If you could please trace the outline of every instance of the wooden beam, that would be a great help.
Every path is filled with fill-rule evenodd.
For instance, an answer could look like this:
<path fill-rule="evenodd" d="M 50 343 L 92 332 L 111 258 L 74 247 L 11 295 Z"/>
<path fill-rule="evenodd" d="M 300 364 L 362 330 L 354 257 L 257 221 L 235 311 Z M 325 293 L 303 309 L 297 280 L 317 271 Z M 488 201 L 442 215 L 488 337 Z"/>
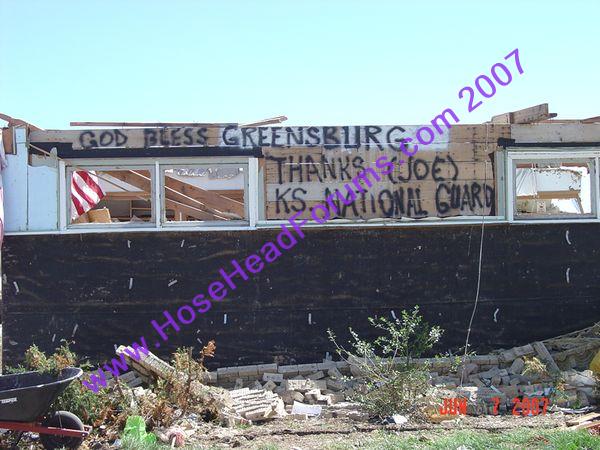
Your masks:
<path fill-rule="evenodd" d="M 168 127 L 172 126 L 195 127 L 209 127 L 226 126 L 230 125 L 237 126 L 237 123 L 210 123 L 188 122 L 112 122 L 108 121 L 104 122 L 86 121 L 74 121 L 70 122 L 70 126 L 114 127 Z"/>
<path fill-rule="evenodd" d="M 541 360 L 545 363 L 548 370 L 551 374 L 560 374 L 560 369 L 550 354 L 545 346 L 542 342 L 534 342 L 532 345 Z"/>
<path fill-rule="evenodd" d="M 549 113 L 549 108 L 547 103 L 542 104 L 516 111 L 506 113 L 492 117 L 491 122 L 493 123 L 524 124 L 533 123 L 548 119 L 556 116 L 557 114 L 553 113 Z"/>
<path fill-rule="evenodd" d="M 538 200 L 559 199 L 565 199 L 580 198 L 580 190 L 566 190 L 564 191 L 540 191 L 535 195 L 522 195 L 516 196 L 518 200 Z"/>
<path fill-rule="evenodd" d="M 198 146 L 219 146 L 220 129 L 224 127 L 217 126 L 163 127 L 103 128 L 83 129 L 32 131 L 29 136 L 29 142 L 43 142 L 48 144 L 57 143 L 72 144 L 73 150 L 92 149 L 129 148 L 133 149 L 150 148 L 184 148 Z"/>
<path fill-rule="evenodd" d="M 275 117 L 251 123 L 243 124 L 239 126 L 240 128 L 249 127 L 263 126 L 272 124 L 276 124 L 281 123 L 289 119 L 285 116 L 277 116 Z"/>
<path fill-rule="evenodd" d="M 152 195 L 148 192 L 133 192 L 127 191 L 125 192 L 106 192 L 105 199 L 110 200 L 150 200 Z"/>
<path fill-rule="evenodd" d="M 240 219 L 244 219 L 244 204 L 229 198 L 182 181 L 165 174 L 165 185 L 169 188 L 199 202 L 216 211 L 232 214 L 236 216 Z"/>
<path fill-rule="evenodd" d="M 11 127 L 1 128 L 2 138 L 2 143 L 6 154 L 14 154 L 16 153 L 13 146 L 13 128 Z"/>
<path fill-rule="evenodd" d="M 577 417 L 577 416 L 570 419 L 566 422 L 567 426 L 572 427 L 570 426 L 574 426 L 600 418 L 600 413 L 594 412 L 593 412 Z"/>
<path fill-rule="evenodd" d="M 600 123 L 590 123 L 586 124 L 580 123 L 537 123 L 535 124 L 511 125 L 511 136 L 517 143 L 555 143 L 559 142 L 578 143 L 592 142 L 595 143 L 600 142 Z"/>
<path fill-rule="evenodd" d="M 595 116 L 585 119 L 581 120 L 581 123 L 600 123 L 600 116 Z"/>
<path fill-rule="evenodd" d="M 0 114 L 0 119 L 5 121 L 8 122 L 8 126 L 10 127 L 21 126 L 25 126 L 32 130 L 44 131 L 43 129 L 21 119 L 17 119 L 5 114 L 1 113 Z"/>
<path fill-rule="evenodd" d="M 176 220 L 177 218 L 177 213 L 180 212 L 199 220 L 227 220 L 213 215 L 209 215 L 204 211 L 193 207 L 167 198 L 165 199 L 166 207 L 174 210 L 176 214 Z"/>

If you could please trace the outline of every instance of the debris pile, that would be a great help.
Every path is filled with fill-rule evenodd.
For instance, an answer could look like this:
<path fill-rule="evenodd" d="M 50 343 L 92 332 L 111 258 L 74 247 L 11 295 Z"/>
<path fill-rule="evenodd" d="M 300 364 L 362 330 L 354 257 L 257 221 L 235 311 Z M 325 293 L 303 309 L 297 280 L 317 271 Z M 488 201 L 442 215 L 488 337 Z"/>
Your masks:
<path fill-rule="evenodd" d="M 596 403 L 596 379 L 593 372 L 587 369 L 591 359 L 600 347 L 597 325 L 575 333 L 484 355 L 470 355 L 466 357 L 447 357 L 415 359 L 414 363 L 427 367 L 431 385 L 440 397 L 439 404 L 431 405 L 434 410 L 441 406 L 443 398 L 466 399 L 466 412 L 470 415 L 514 413 L 515 399 L 538 399 L 540 403 L 546 399 L 550 405 L 573 408 L 581 408 Z M 192 392 L 200 391 L 215 404 L 220 422 L 227 426 L 256 423 L 277 419 L 305 420 L 311 417 L 343 417 L 355 420 L 367 420 L 367 414 L 350 401 L 367 376 L 360 372 L 358 358 L 346 361 L 325 361 L 318 363 L 288 365 L 266 364 L 219 368 L 215 371 L 202 373 L 201 379 L 191 382 Z M 135 390 L 137 397 L 157 396 L 138 385 L 176 377 L 185 377 L 177 369 L 150 353 L 137 360 L 130 358 L 122 345 L 116 352 L 125 357 L 133 371 L 119 378 Z M 177 426 L 186 428 L 186 418 L 182 414 Z M 429 419 L 436 422 L 434 415 L 429 414 Z M 166 430 L 165 439 L 170 439 Z M 441 421 L 447 419 L 435 416 Z"/>
<path fill-rule="evenodd" d="M 267 390 L 243 388 L 235 390 L 229 392 L 233 401 L 232 407 L 237 415 L 249 421 L 262 421 L 277 418 L 282 418 L 287 415 L 284 407 L 284 403 L 279 396 Z"/>
<path fill-rule="evenodd" d="M 488 354 L 463 357 L 449 357 L 413 360 L 417 364 L 427 365 L 430 371 L 430 382 L 433 386 L 468 400 L 468 415 L 492 414 L 494 410 L 501 414 L 513 412 L 515 398 L 526 398 L 551 399 L 553 405 L 580 408 L 596 403 L 596 380 L 591 370 L 580 370 L 589 366 L 590 359 L 600 347 L 600 338 L 596 337 L 598 330 L 596 326 L 576 333 Z M 207 383 L 223 387 L 240 389 L 244 387 L 272 392 L 279 395 L 287 407 L 296 403 L 331 406 L 346 400 L 354 394 L 354 388 L 364 375 L 351 361 L 325 361 L 321 363 L 278 366 L 274 364 L 220 368 L 207 376 Z"/>

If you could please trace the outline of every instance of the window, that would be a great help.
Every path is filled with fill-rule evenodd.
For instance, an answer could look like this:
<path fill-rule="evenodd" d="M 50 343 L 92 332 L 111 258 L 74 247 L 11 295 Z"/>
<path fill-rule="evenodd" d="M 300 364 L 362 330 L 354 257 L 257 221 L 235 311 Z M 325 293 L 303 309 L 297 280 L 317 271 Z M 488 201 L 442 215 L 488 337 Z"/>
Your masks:
<path fill-rule="evenodd" d="M 533 218 L 562 218 L 587 216 L 592 217 L 595 210 L 594 204 L 595 200 L 594 160 L 590 158 L 574 159 L 567 158 L 529 159 L 518 158 L 513 161 L 514 192 L 513 197 L 514 217 L 518 219 Z"/>
<path fill-rule="evenodd" d="M 161 165 L 162 181 L 161 185 L 163 206 L 162 223 L 203 222 L 232 222 L 247 221 L 247 200 L 248 168 L 247 164 L 212 164 L 210 165 Z"/>
<path fill-rule="evenodd" d="M 64 194 L 61 210 L 61 228 L 101 226 L 117 227 L 152 227 L 157 228 L 175 226 L 254 226 L 259 215 L 258 162 L 255 158 L 174 158 L 163 164 L 158 160 L 144 159 L 137 164 L 134 160 L 130 162 L 105 160 L 99 161 L 83 160 L 76 167 L 63 163 L 59 166 L 64 176 L 61 190 Z"/>
<path fill-rule="evenodd" d="M 133 224 L 143 226 L 154 222 L 153 177 L 154 167 L 145 167 L 141 166 L 124 169 L 118 168 L 85 166 L 69 168 L 67 182 L 67 196 L 70 197 L 68 212 L 70 225 L 105 224 Z"/>

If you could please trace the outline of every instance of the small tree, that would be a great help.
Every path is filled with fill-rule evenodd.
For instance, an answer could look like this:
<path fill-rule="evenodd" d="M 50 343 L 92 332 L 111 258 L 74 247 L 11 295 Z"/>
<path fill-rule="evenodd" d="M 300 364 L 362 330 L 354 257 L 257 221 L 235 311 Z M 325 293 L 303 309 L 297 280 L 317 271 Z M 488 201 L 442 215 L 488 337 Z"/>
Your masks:
<path fill-rule="evenodd" d="M 419 306 L 410 311 L 402 310 L 400 318 L 392 321 L 384 317 L 368 318 L 371 325 L 384 333 L 372 341 L 362 339 L 354 330 L 349 329 L 351 335 L 350 350 L 346 350 L 337 343 L 333 332 L 328 330 L 329 339 L 336 345 L 338 354 L 356 368 L 362 376 L 362 382 L 356 389 L 352 399 L 360 403 L 374 416 L 386 417 L 396 413 L 413 413 L 420 409 L 422 400 L 430 392 L 428 366 L 416 366 L 412 360 L 421 356 L 435 345 L 441 337 L 443 330 L 437 326 L 430 326 L 419 313 Z"/>

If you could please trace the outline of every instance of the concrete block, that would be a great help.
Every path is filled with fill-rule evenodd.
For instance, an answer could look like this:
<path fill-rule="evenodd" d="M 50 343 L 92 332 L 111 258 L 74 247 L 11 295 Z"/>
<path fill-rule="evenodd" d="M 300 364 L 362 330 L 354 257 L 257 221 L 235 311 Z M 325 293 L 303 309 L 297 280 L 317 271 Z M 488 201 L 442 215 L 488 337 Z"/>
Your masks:
<path fill-rule="evenodd" d="M 477 364 L 473 363 L 468 363 L 463 366 L 460 366 L 457 371 L 457 375 L 467 377 L 470 375 L 477 372 L 479 370 L 479 366 Z"/>
<path fill-rule="evenodd" d="M 333 391 L 339 391 L 343 390 L 345 386 L 343 382 L 329 378 L 325 380 L 327 388 L 332 390 Z"/>
<path fill-rule="evenodd" d="M 494 376 L 496 376 L 499 371 L 499 369 L 498 368 L 494 368 L 489 370 L 481 372 L 478 373 L 478 377 L 481 379 L 485 378 L 489 379 L 493 377 Z"/>
<path fill-rule="evenodd" d="M 257 366 L 257 370 L 259 374 L 261 374 L 267 372 L 277 372 L 278 366 L 275 362 L 270 364 L 261 364 Z"/>
<path fill-rule="evenodd" d="M 527 345 L 519 347 L 515 347 L 500 353 L 499 360 L 506 363 L 511 363 L 516 358 L 533 354 L 535 351 L 531 344 L 527 344 Z"/>
<path fill-rule="evenodd" d="M 568 385 L 576 387 L 595 386 L 596 384 L 593 374 L 593 372 L 589 371 L 578 372 L 574 371 L 569 371 L 567 372 L 563 372 L 563 376 L 565 381 Z"/>
<path fill-rule="evenodd" d="M 305 392 L 315 389 L 325 390 L 327 387 L 325 380 L 284 380 L 284 387 L 288 390 L 294 391 Z"/>
<path fill-rule="evenodd" d="M 335 368 L 336 366 L 335 362 L 331 361 L 325 361 L 327 362 L 319 363 L 317 365 L 317 370 L 321 370 L 326 371 L 332 368 Z"/>
<path fill-rule="evenodd" d="M 280 395 L 285 404 L 293 404 L 294 401 L 303 402 L 305 398 L 303 394 L 299 392 L 295 391 L 287 391 L 282 392 Z"/>
<path fill-rule="evenodd" d="M 286 366 L 279 366 L 277 370 L 278 373 L 284 374 L 284 376 L 287 374 L 298 374 L 298 365 L 288 365 Z"/>
<path fill-rule="evenodd" d="M 266 418 L 268 414 L 272 411 L 272 407 L 261 407 L 255 410 L 251 410 L 243 413 L 243 415 L 246 419 L 256 421 L 261 420 Z"/>
<path fill-rule="evenodd" d="M 528 355 L 533 354 L 535 351 L 534 347 L 530 344 L 527 344 L 527 345 L 519 347 L 515 347 L 514 350 L 517 357 L 520 357 Z"/>
<path fill-rule="evenodd" d="M 349 363 L 346 361 L 339 361 L 335 362 L 336 366 L 339 370 L 348 369 L 349 367 Z"/>
<path fill-rule="evenodd" d="M 236 379 L 239 375 L 238 368 L 236 367 L 226 367 L 224 368 L 218 368 L 217 370 L 217 374 L 218 378 L 224 377 L 225 378 L 229 378 L 232 376 Z"/>
<path fill-rule="evenodd" d="M 308 375 L 308 379 L 316 380 L 321 379 L 325 377 L 325 375 L 323 371 L 319 371 Z"/>
<path fill-rule="evenodd" d="M 333 367 L 329 369 L 328 369 L 327 373 L 329 377 L 331 377 L 339 380 L 343 378 L 343 376 L 339 369 L 337 367 Z"/>
<path fill-rule="evenodd" d="M 469 381 L 473 384 L 478 387 L 484 387 L 485 385 L 479 378 L 477 375 L 473 375 L 469 377 Z"/>
<path fill-rule="evenodd" d="M 520 375 L 522 372 L 524 368 L 524 360 L 521 358 L 516 358 L 512 363 L 509 369 L 508 368 L 508 373 L 512 375 Z"/>
<path fill-rule="evenodd" d="M 262 386 L 264 390 L 272 391 L 277 387 L 276 383 L 271 380 L 269 380 Z"/>
<path fill-rule="evenodd" d="M 276 383 L 282 383 L 284 379 L 283 374 L 277 373 L 271 373 L 265 372 L 264 374 L 263 372 L 262 380 L 265 382 L 272 381 Z"/>
<path fill-rule="evenodd" d="M 327 399 L 327 401 L 326 399 L 327 405 L 332 405 L 340 403 L 345 401 L 345 397 L 343 393 L 339 392 L 334 393 L 324 394 Z"/>
<path fill-rule="evenodd" d="M 316 363 L 313 363 L 309 364 L 299 364 L 298 367 L 298 373 L 301 375 L 307 375 L 318 371 Z"/>
<path fill-rule="evenodd" d="M 494 355 L 475 355 L 467 358 L 467 362 L 469 363 L 473 363 L 479 365 L 497 365 L 498 363 L 498 357 Z"/>
<path fill-rule="evenodd" d="M 258 374 L 258 367 L 255 365 L 251 365 L 247 366 L 239 366 L 237 367 L 238 371 L 239 376 L 257 376 Z"/>
<path fill-rule="evenodd" d="M 305 401 L 309 403 L 310 404 L 315 404 L 321 401 L 326 402 L 327 398 L 320 393 L 322 392 L 318 389 L 311 389 L 304 394 L 305 398 Z"/>

